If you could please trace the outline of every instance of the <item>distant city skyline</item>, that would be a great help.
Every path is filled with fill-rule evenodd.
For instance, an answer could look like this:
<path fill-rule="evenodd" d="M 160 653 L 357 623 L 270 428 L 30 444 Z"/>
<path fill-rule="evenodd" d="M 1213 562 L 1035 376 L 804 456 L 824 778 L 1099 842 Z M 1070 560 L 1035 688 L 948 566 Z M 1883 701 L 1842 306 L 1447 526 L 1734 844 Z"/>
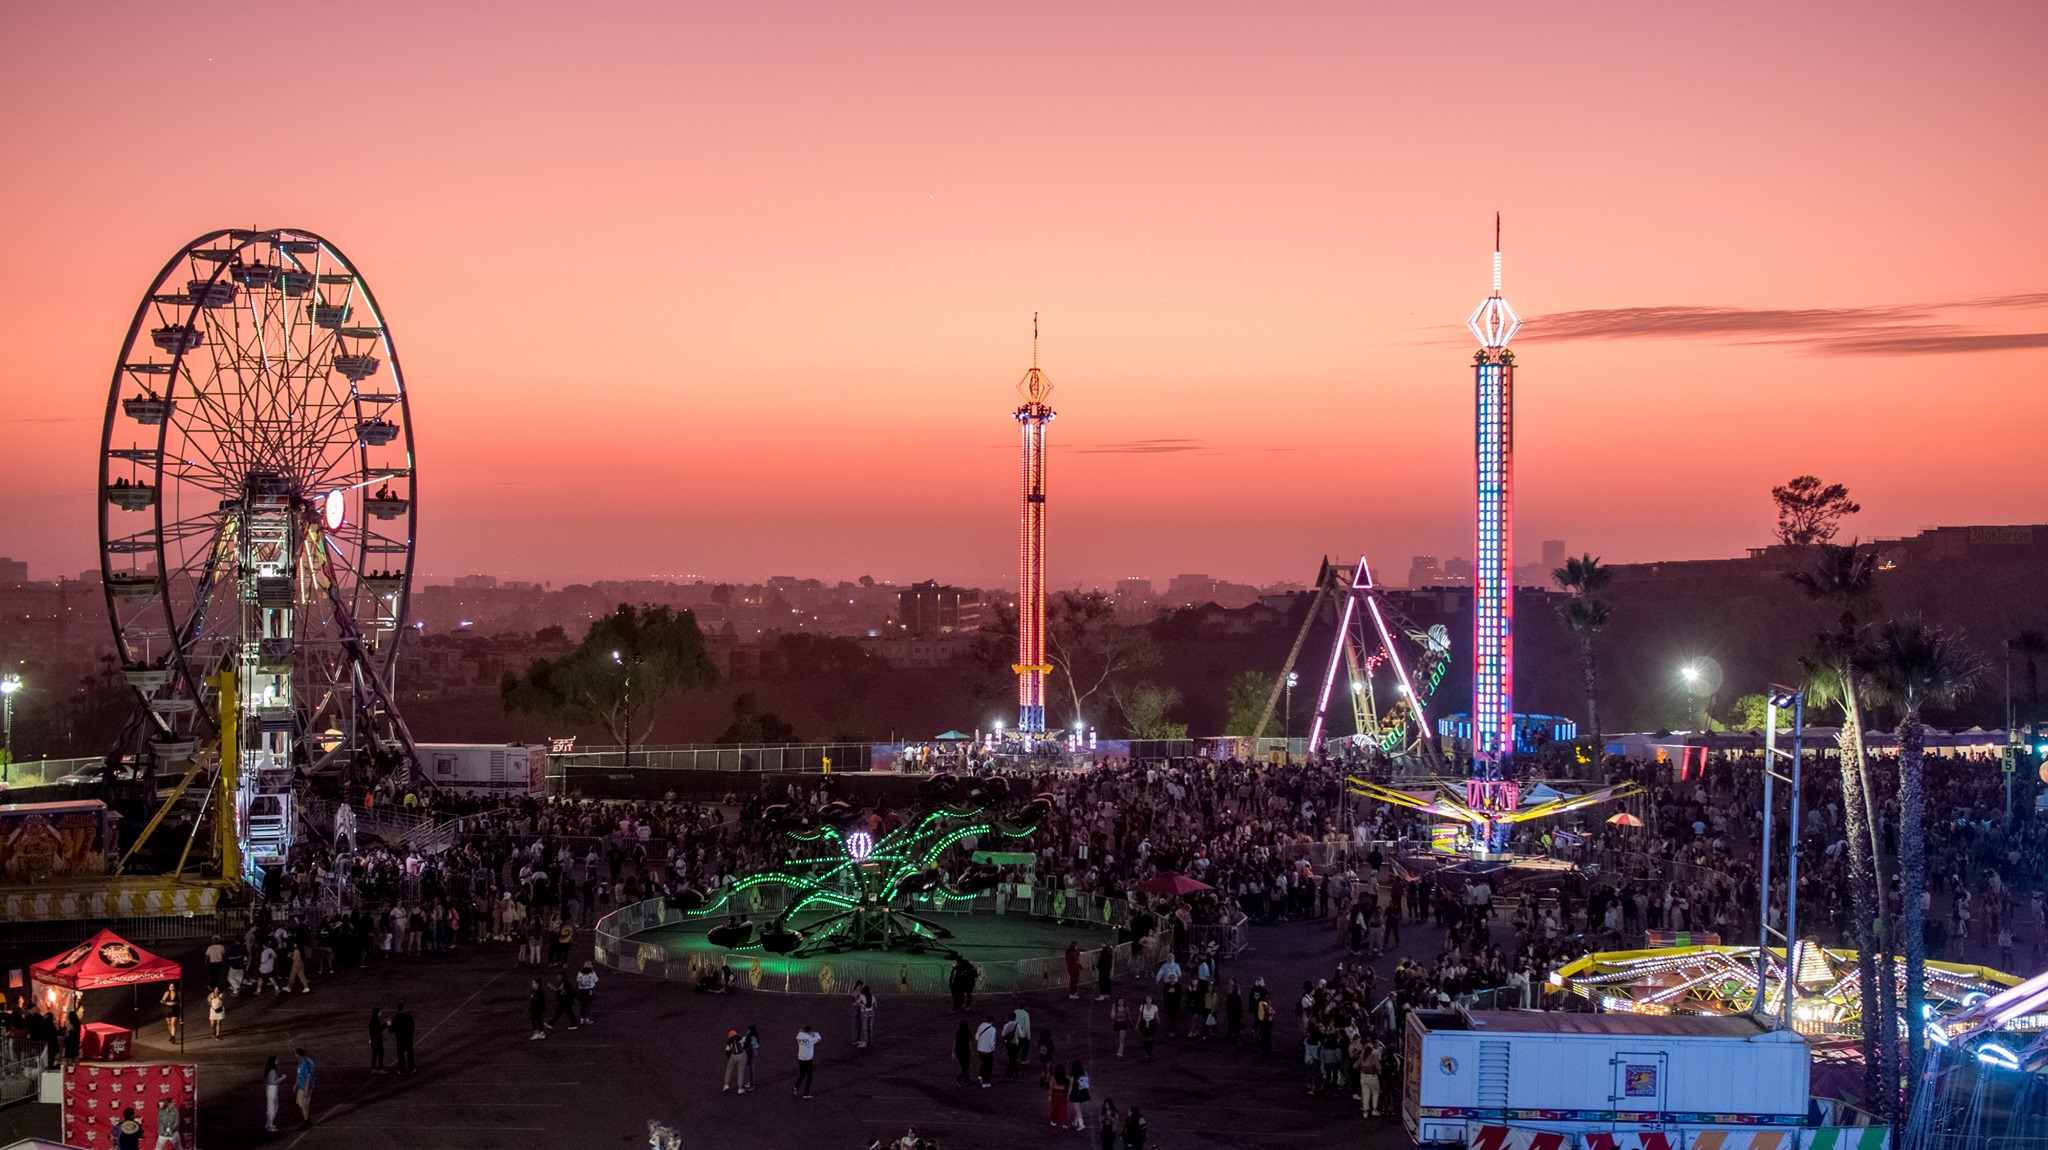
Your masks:
<path fill-rule="evenodd" d="M 1054 4 L 883 7 L 531 9 L 495 22 L 429 5 L 346 20 L 294 6 L 180 6 L 93 20 L 49 4 L 11 12 L 0 68 L 11 178 L 0 189 L 0 551 L 66 573 L 96 562 L 94 461 L 119 339 L 151 275 L 180 245 L 216 226 L 307 226 L 346 248 L 378 295 L 410 383 L 418 442 L 418 570 L 434 579 L 481 571 L 554 581 L 692 572 L 726 580 L 792 570 L 1014 586 L 1015 382 L 1037 311 L 1060 390 L 1049 586 L 1199 571 L 1256 583 L 1309 578 L 1319 555 L 1365 555 L 1397 570 L 1414 554 L 1471 555 L 1469 312 L 1500 210 L 1518 310 L 1517 531 L 1619 561 L 1737 555 L 1770 539 L 1769 486 L 1805 472 L 1848 484 L 1866 509 L 1845 530 L 1894 537 L 1937 523 L 2029 523 L 2048 502 L 2048 477 L 2018 431 L 2048 421 L 2048 238 L 2037 209 L 2048 153 L 2037 145 L 2048 7 L 1872 4 L 1854 12 L 1774 4 L 1570 9 L 1305 5 L 1271 20 L 1220 7 Z M 169 66 L 187 87 L 226 92 L 247 78 L 240 44 L 308 44 L 353 78 L 335 127 L 364 142 L 340 159 L 257 180 L 238 164 L 274 145 L 324 155 L 300 106 L 259 100 L 199 129 L 209 146 L 169 146 L 148 119 Z"/>

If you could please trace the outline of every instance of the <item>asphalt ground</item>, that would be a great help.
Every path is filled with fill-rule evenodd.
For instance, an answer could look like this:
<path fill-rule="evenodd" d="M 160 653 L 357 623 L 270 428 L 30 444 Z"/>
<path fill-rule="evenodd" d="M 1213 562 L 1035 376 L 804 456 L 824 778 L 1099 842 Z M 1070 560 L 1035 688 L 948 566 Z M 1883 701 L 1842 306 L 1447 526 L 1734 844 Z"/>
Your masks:
<path fill-rule="evenodd" d="M 182 1053 L 168 1040 L 153 991 L 141 994 L 136 1060 L 188 1060 L 200 1065 L 200 1146 L 215 1150 L 262 1146 L 309 1150 L 432 1147 L 469 1150 L 509 1147 L 615 1148 L 645 1144 L 650 1118 L 678 1127 L 688 1148 L 863 1148 L 871 1137 L 895 1138 L 911 1125 L 950 1149 L 1096 1145 L 1094 1138 L 1050 1129 L 1035 1068 L 1011 1079 L 986 1090 L 957 1085 L 952 1043 L 958 1019 L 944 998 L 880 997 L 873 1046 L 853 1049 L 850 998 L 741 991 L 729 996 L 699 994 L 687 985 L 603 969 L 590 1024 L 531 1041 L 527 1017 L 530 969 L 516 966 L 509 943 L 343 971 L 316 981 L 311 994 L 231 998 L 221 1040 L 204 1030 L 204 964 L 196 946 L 164 949 L 186 964 L 187 1038 Z M 1253 1045 L 1176 1038 L 1160 1042 L 1154 1062 L 1143 1061 L 1135 1036 L 1119 1061 L 1106 1005 L 1053 992 L 978 998 L 969 1017 L 1028 1006 L 1035 1030 L 1053 1029 L 1059 1059 L 1086 1063 L 1094 1098 L 1144 1110 L 1155 1146 L 1297 1148 L 1334 1137 L 1361 1148 L 1409 1145 L 1396 1119 L 1361 1119 L 1355 1103 L 1306 1093 L 1290 1004 L 1304 978 L 1324 977 L 1345 954 L 1325 921 L 1252 928 L 1250 948 L 1222 970 L 1245 986 L 1264 975 L 1283 1007 L 1273 1059 L 1260 1060 Z M 315 1125 L 303 1131 L 287 1089 L 278 1134 L 264 1133 L 261 1069 L 272 1052 L 288 1070 L 300 1045 L 316 1058 Z M 402 998 L 417 1018 L 419 1071 L 409 1076 L 370 1074 L 366 1021 L 372 1005 L 390 1012 Z M 723 1036 L 750 1024 L 763 1035 L 756 1092 L 721 1094 Z M 58 1107 L 28 1102 L 0 1111 L 0 1146 L 24 1137 L 57 1138 Z M 812 1099 L 793 1098 L 796 1031 L 808 1023 L 822 1032 Z M 89 1017 L 127 1024 L 138 1019 L 126 994 L 95 994 Z M 1436 929 L 1408 927 L 1402 953 L 1432 957 L 1441 945 Z M 58 950 L 4 956 L 10 969 Z M 1134 1006 L 1144 986 L 1120 981 Z M 1383 976 L 1399 956 L 1380 959 Z M 574 961 L 587 957 L 587 933 Z"/>

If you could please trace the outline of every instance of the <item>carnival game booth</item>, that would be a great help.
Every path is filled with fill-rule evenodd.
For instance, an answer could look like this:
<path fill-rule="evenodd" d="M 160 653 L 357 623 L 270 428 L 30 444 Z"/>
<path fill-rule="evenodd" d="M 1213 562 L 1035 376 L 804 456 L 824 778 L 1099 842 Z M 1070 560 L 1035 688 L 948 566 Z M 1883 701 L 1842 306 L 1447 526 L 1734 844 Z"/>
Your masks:
<path fill-rule="evenodd" d="M 61 954 L 30 966 L 31 989 L 36 1003 L 61 1015 L 70 1010 L 79 997 L 89 991 L 179 980 L 183 974 L 181 964 L 146 951 L 105 928 L 87 940 Z"/>

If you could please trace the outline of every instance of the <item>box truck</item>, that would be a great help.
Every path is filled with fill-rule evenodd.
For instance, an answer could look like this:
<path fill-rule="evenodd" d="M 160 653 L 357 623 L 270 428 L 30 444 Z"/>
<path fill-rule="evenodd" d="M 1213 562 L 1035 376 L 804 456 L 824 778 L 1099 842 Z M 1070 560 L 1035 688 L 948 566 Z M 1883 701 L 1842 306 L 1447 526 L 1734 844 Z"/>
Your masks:
<path fill-rule="evenodd" d="M 1402 1117 L 1409 1133 L 1420 1144 L 1465 1145 L 1471 1130 L 1491 1125 L 1577 1134 L 1638 1131 L 1793 1130 L 1809 1121 L 1810 1050 L 1797 1032 L 1774 1030 L 1748 1016 L 1699 1016 L 1509 1011 L 1417 1011 L 1409 1013 L 1404 1040 Z"/>
<path fill-rule="evenodd" d="M 497 793 L 539 797 L 545 794 L 546 748 L 542 744 L 416 744 L 422 770 L 428 780 L 436 786 L 460 794 L 480 794 Z"/>

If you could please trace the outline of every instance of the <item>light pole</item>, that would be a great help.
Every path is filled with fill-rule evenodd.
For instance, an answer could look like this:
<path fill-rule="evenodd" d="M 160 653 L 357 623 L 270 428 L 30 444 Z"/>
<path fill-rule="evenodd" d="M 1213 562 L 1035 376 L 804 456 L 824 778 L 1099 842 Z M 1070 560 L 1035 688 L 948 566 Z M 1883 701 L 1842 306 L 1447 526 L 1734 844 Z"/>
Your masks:
<path fill-rule="evenodd" d="M 1284 689 L 1285 700 L 1284 705 L 1285 712 L 1283 725 L 1285 744 L 1283 755 L 1284 760 L 1291 763 L 1291 721 L 1292 717 L 1291 694 L 1298 681 L 1298 675 L 1291 671 L 1286 674 Z"/>
<path fill-rule="evenodd" d="M 624 764 L 627 770 L 632 770 L 633 728 L 633 713 L 631 692 L 633 669 L 641 661 L 637 653 L 630 664 L 623 657 L 619 650 L 613 650 L 612 659 L 623 668 L 625 673 L 623 688 L 624 726 Z"/>
<path fill-rule="evenodd" d="M 23 684 L 20 674 L 10 672 L 0 675 L 0 709 L 4 709 L 4 733 L 5 755 L 4 763 L 0 763 L 0 782 L 5 782 L 11 774 L 11 765 L 13 760 L 12 745 L 12 716 L 13 696 L 22 688 Z"/>
<path fill-rule="evenodd" d="M 1771 843 L 1774 826 L 1772 782 L 1785 781 L 1791 788 L 1787 874 L 1786 929 L 1780 937 L 1785 949 L 1779 1025 L 1786 1029 L 1792 1028 L 1794 1001 L 1797 995 L 1797 888 L 1800 838 L 1799 832 L 1803 739 L 1803 691 L 1772 683 L 1768 692 L 1765 720 L 1765 743 L 1763 820 L 1760 862 L 1760 915 L 1757 987 L 1751 1013 L 1761 1016 L 1764 1009 L 1770 937 L 1774 933 L 1769 924 Z M 1789 753 L 1777 747 L 1778 711 L 1787 708 L 1793 711 L 1792 747 Z M 1790 758 L 1790 777 L 1777 773 L 1780 756 Z"/>

